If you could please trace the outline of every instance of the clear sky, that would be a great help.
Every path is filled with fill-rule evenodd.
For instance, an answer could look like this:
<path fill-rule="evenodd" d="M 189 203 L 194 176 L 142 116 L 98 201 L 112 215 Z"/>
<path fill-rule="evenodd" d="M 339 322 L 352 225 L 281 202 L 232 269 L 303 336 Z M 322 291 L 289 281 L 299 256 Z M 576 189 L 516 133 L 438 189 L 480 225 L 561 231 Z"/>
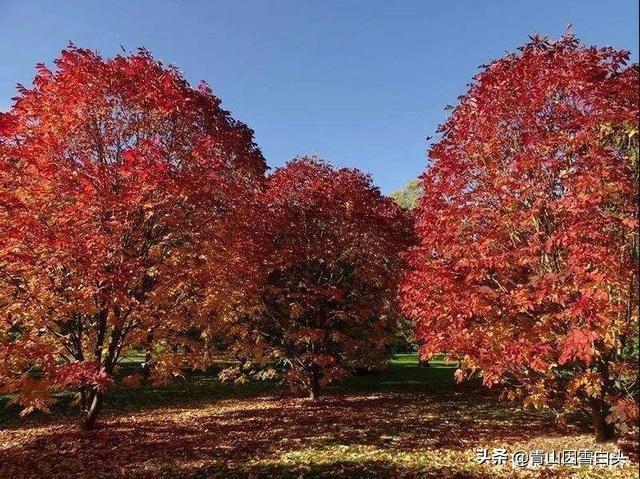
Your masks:
<path fill-rule="evenodd" d="M 193 84 L 205 78 L 235 117 L 255 129 L 256 139 L 271 166 L 278 166 L 299 154 L 315 154 L 341 166 L 354 166 L 370 173 L 385 192 L 391 192 L 417 176 L 426 166 L 427 136 L 432 135 L 445 116 L 444 106 L 454 103 L 480 65 L 520 46 L 535 32 L 558 37 L 570 22 L 576 35 L 585 42 L 631 50 L 634 61 L 638 58 L 638 0 L 515 1 L 487 0 L 410 1 L 406 0 L 339 0 L 116 1 L 0 1 L 0 110 L 8 109 L 18 82 L 30 85 L 37 61 L 51 62 L 69 41 L 109 56 L 144 45 L 162 60 L 176 64 Z"/>

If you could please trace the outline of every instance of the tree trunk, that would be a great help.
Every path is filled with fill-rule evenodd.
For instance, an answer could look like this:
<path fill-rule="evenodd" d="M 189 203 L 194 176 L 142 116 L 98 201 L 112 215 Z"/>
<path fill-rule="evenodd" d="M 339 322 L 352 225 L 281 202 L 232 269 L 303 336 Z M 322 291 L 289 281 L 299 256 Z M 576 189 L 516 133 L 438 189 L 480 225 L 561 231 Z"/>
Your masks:
<path fill-rule="evenodd" d="M 82 412 L 87 411 L 88 407 L 87 391 L 85 387 L 82 387 L 80 391 L 80 401 Z"/>
<path fill-rule="evenodd" d="M 91 405 L 81 423 L 81 429 L 86 430 L 93 429 L 98 414 L 102 404 L 103 397 L 102 393 L 98 391 L 93 391 Z"/>
<path fill-rule="evenodd" d="M 429 360 L 428 360 L 419 359 L 419 367 L 430 367 Z"/>
<path fill-rule="evenodd" d="M 154 337 L 152 332 L 147 332 L 146 340 L 144 346 L 145 354 L 145 358 L 144 362 L 142 366 L 142 375 L 144 380 L 148 380 L 150 376 L 151 370 L 152 350 L 152 346 Z"/>
<path fill-rule="evenodd" d="M 147 350 L 145 354 L 145 360 L 142 365 L 142 369 L 141 373 L 143 378 L 145 381 L 149 379 L 151 371 L 151 351 Z"/>
<path fill-rule="evenodd" d="M 318 373 L 315 367 L 314 367 L 311 372 L 309 387 L 309 400 L 316 401 L 319 395 L 319 382 Z"/>
<path fill-rule="evenodd" d="M 610 424 L 605 421 L 609 413 L 609 405 L 600 399 L 591 399 L 592 415 L 592 421 L 596 434 L 596 442 L 600 443 L 607 442 L 615 442 L 617 438 L 615 427 L 613 423 Z"/>

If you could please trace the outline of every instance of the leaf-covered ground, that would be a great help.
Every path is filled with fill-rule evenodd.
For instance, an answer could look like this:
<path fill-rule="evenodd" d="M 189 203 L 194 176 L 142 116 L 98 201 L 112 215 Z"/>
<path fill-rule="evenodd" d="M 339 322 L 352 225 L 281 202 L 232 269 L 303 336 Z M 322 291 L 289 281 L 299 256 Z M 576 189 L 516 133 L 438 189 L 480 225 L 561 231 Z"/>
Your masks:
<path fill-rule="evenodd" d="M 81 433 L 69 412 L 59 411 L 48 417 L 34 417 L 20 420 L 5 414 L 3 426 L 0 422 L 0 477 L 63 477 L 67 478 L 130 477 L 454 477 L 466 478 L 513 477 L 638 477 L 637 443 L 624 441 L 620 444 L 633 460 L 633 465 L 624 469 L 565 469 L 516 471 L 509 466 L 476 465 L 474 449 L 501 447 L 524 450 L 603 449 L 594 443 L 589 431 L 576 425 L 561 430 L 547 414 L 524 412 L 481 390 L 457 387 L 451 382 L 452 369 L 436 364 L 429 368 L 419 368 L 413 362 L 399 360 L 386 373 L 358 377 L 332 388 L 317 404 L 293 397 L 276 389 L 252 386 L 236 388 L 222 387 L 210 379 L 190 380 L 171 388 L 132 392 L 114 391 L 101 419 L 99 430 Z"/>

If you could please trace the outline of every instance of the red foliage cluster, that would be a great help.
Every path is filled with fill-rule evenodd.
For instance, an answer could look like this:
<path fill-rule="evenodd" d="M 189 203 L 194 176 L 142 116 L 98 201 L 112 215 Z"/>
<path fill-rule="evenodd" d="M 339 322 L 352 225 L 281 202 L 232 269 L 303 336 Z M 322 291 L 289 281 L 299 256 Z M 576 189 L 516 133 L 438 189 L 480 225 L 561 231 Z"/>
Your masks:
<path fill-rule="evenodd" d="M 400 255 L 412 239 L 411 224 L 405 212 L 373 186 L 370 178 L 353 169 L 335 169 L 313 158 L 303 158 L 291 162 L 269 177 L 262 200 L 265 219 L 261 236 L 265 238 L 263 285 L 258 293 L 259 307 L 254 313 L 242 318 L 239 339 L 235 345 L 238 354 L 271 376 L 283 372 L 288 382 L 305 389 L 315 398 L 319 386 L 358 368 L 371 368 L 381 365 L 387 356 L 386 347 L 392 342 L 398 314 L 397 286 L 402 270 Z"/>
<path fill-rule="evenodd" d="M 76 389 L 90 427 L 117 365 L 128 351 L 146 354 L 143 371 L 123 384 L 168 380 L 188 368 L 205 367 L 220 345 L 241 362 L 238 370 L 282 377 L 316 396 L 319 386 L 356 369 L 377 367 L 385 358 L 399 320 L 397 290 L 405 265 L 401 252 L 415 243 L 411 217 L 372 185 L 371 178 L 353 169 L 337 169 L 312 158 L 297 159 L 266 178 L 266 165 L 249 128 L 233 119 L 205 84 L 192 89 L 176 69 L 164 66 L 145 51 L 106 60 L 91 51 L 69 47 L 51 70 L 39 64 L 32 88 L 21 87 L 10 112 L 0 115 L 0 392 L 17 392 L 26 409 L 46 408 L 53 391 Z M 540 38 L 482 69 L 441 130 L 442 137 L 430 152 L 431 164 L 412 198 L 420 197 L 414 228 L 420 242 L 406 256 L 411 267 L 402 287 L 403 312 L 414 320 L 424 356 L 443 351 L 461 362 L 456 379 L 478 372 L 486 385 L 507 385 L 509 397 L 537 407 L 548 406 L 565 410 L 590 408 L 600 439 L 612 437 L 614 425 L 624 431 L 637 414 L 638 304 L 638 66 L 628 66 L 627 52 L 583 47 L 569 35 L 556 42 Z"/>
<path fill-rule="evenodd" d="M 196 366 L 199 345 L 188 333 L 196 325 L 205 286 L 208 304 L 224 310 L 224 291 L 244 280 L 237 265 L 238 238 L 233 234 L 244 227 L 243 207 L 260 187 L 266 165 L 252 138 L 252 130 L 232 119 L 205 83 L 193 90 L 175 68 L 166 68 L 146 52 L 105 60 L 93 52 L 71 46 L 55 62 L 55 72 L 40 64 L 31 89 L 22 87 L 11 111 L 0 116 L 0 347 L 0 386 L 7 391 L 33 391 L 21 398 L 26 406 L 41 405 L 50 391 L 79 384 L 84 405 L 99 404 L 99 389 L 78 371 L 94 370 L 96 375 L 111 375 L 124 350 L 139 348 L 153 354 L 151 373 L 159 379 L 177 374 L 184 365 Z"/>
<path fill-rule="evenodd" d="M 252 130 L 231 118 L 205 84 L 192 89 L 175 68 L 167 68 L 145 51 L 105 60 L 93 52 L 71 46 L 55 62 L 55 71 L 38 64 L 32 89 L 21 87 L 11 111 L 0 117 L 0 390 L 15 393 L 27 411 L 46 408 L 53 391 L 75 389 L 86 415 L 84 425 L 90 428 L 118 364 L 129 352 L 145 353 L 143 370 L 122 382 L 133 386 L 144 380 L 163 381 L 210 363 L 222 333 L 229 334 L 241 359 L 269 358 L 265 366 L 281 365 L 299 379 L 312 367 L 315 379 L 327 381 L 359 363 L 365 367 L 380 359 L 393 328 L 396 286 L 401 271 L 398 256 L 410 228 L 400 210 L 371 185 L 370 179 L 353 170 L 338 170 L 311 160 L 297 161 L 266 179 L 264 159 L 252 139 Z M 274 325 L 287 328 L 270 338 L 263 332 L 273 316 Z M 237 329 L 248 332 L 244 340 L 238 340 Z M 246 338 L 258 338 L 259 346 L 248 344 Z"/>
<path fill-rule="evenodd" d="M 602 439 L 612 434 L 610 423 L 619 420 L 623 431 L 629 419 L 612 413 L 628 404 L 637 388 L 638 320 L 638 66 L 627 66 L 628 53 L 606 48 L 585 48 L 569 35 L 556 42 L 538 37 L 518 51 L 484 67 L 441 130 L 442 138 L 430 151 L 431 165 L 421 179 L 424 192 L 419 205 L 416 225 L 421 244 L 410 252 L 411 269 L 403 286 L 404 311 L 415 320 L 424 355 L 445 350 L 462 361 L 466 372 L 479 371 L 486 385 L 500 383 L 511 387 L 510 397 L 524 399 L 526 404 L 567 409 L 590 407 Z"/>

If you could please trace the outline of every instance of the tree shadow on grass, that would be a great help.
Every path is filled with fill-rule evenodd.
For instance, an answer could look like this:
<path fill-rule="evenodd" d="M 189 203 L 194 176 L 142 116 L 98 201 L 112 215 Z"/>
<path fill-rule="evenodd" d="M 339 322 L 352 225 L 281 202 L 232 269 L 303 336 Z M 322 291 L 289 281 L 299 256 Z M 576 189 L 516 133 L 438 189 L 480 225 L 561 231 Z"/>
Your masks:
<path fill-rule="evenodd" d="M 531 439 L 533 435 L 562 435 L 544 419 L 509 413 L 505 418 L 476 419 L 498 407 L 490 398 L 470 397 L 459 394 L 442 397 L 425 394 L 402 394 L 384 393 L 367 396 L 345 396 L 340 393 L 327 396 L 315 404 L 305 400 L 264 397 L 241 400 L 222 399 L 199 407 L 171 407 L 106 416 L 98 430 L 84 433 L 67 423 L 0 432 L 4 467 L 2 473 L 12 477 L 209 477 L 218 471 L 221 477 L 235 477 L 298 474 L 339 476 L 342 471 L 358 472 L 359 477 L 394 477 L 398 475 L 424 477 L 444 477 L 437 472 L 449 471 L 453 477 L 487 477 L 488 472 L 460 470 L 462 462 L 468 462 L 468 451 L 496 440 L 508 443 Z"/>
<path fill-rule="evenodd" d="M 225 388 L 210 382 L 187 384 L 165 389 L 161 395 L 148 391 L 137 391 L 144 398 L 130 399 L 132 391 L 113 395 L 97 430 L 88 432 L 79 431 L 76 423 L 54 418 L 42 423 L 35 421 L 27 427 L 13 427 L 0 431 L 0 477 L 298 477 L 463 477 L 471 478 L 506 477 L 493 469 L 474 465 L 473 449 L 528 443 L 542 437 L 574 448 L 574 437 L 587 437 L 578 425 L 567 431 L 559 429 L 548 414 L 528 413 L 508 403 L 498 401 L 495 395 L 471 384 L 457 388 L 449 378 L 451 372 L 406 370 L 402 369 L 348 380 L 327 390 L 327 395 L 314 403 L 251 385 L 243 389 Z"/>
<path fill-rule="evenodd" d="M 280 393 L 281 389 L 273 383 L 265 382 L 254 382 L 238 385 L 220 382 L 215 376 L 194 375 L 165 386 L 147 386 L 132 388 L 116 386 L 107 391 L 102 409 L 105 414 L 112 412 L 131 412 L 173 406 L 197 405 L 201 403 L 230 398 L 245 399 L 254 398 L 267 393 Z M 9 398 L 0 396 L 0 430 L 29 427 L 58 422 L 62 420 L 80 422 L 81 416 L 80 411 L 74 402 L 75 395 L 69 393 L 56 395 L 56 399 L 48 414 L 37 410 L 23 418 L 20 417 L 21 406 L 10 403 Z"/>

